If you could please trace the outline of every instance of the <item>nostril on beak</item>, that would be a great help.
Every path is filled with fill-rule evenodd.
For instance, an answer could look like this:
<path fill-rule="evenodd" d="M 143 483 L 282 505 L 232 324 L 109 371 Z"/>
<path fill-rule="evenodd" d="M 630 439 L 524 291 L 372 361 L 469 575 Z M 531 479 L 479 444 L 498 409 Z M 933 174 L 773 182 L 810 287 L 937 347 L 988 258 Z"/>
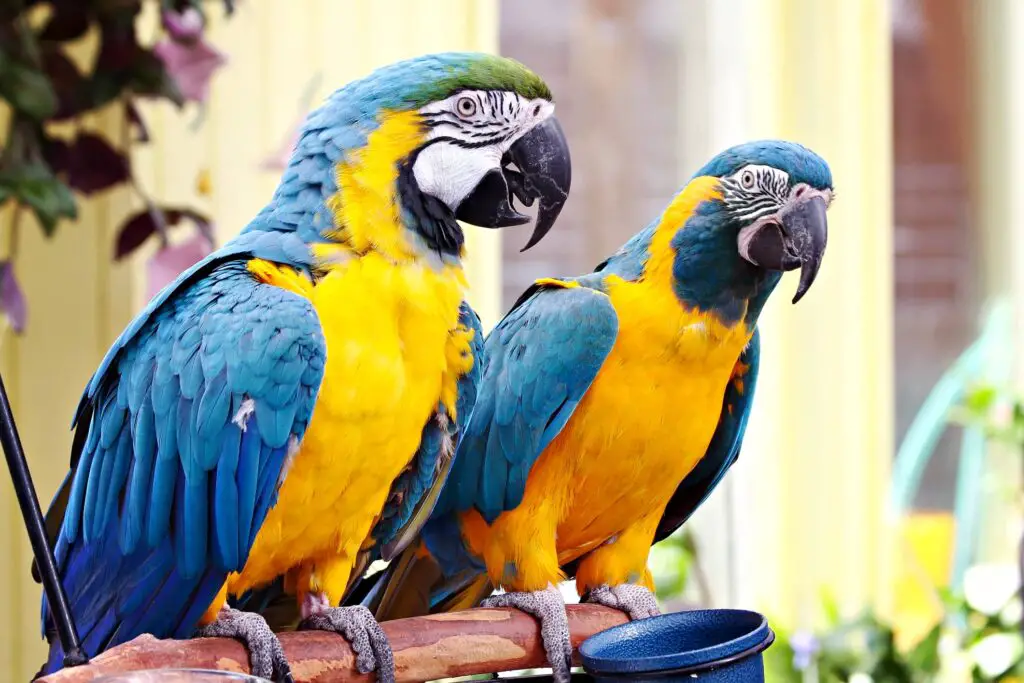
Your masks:
<path fill-rule="evenodd" d="M 803 196 L 808 188 L 804 185 L 801 185 L 796 188 L 795 193 L 795 198 L 799 198 Z"/>

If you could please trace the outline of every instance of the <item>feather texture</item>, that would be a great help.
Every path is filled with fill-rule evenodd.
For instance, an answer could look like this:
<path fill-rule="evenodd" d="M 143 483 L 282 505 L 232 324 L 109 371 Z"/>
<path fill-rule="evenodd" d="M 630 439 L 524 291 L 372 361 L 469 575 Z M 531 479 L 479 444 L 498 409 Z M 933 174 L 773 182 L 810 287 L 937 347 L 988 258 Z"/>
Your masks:
<path fill-rule="evenodd" d="M 148 629 L 161 636 L 186 637 L 230 571 L 240 570 L 248 554 L 252 527 L 258 527 L 273 501 L 284 452 L 279 430 L 300 438 L 311 416 L 324 366 L 325 346 L 316 315 L 308 302 L 284 290 L 255 282 L 243 261 L 226 261 L 195 282 L 183 281 L 177 295 L 147 313 L 145 321 L 91 382 L 80 413 L 90 414 L 88 439 L 77 457 L 64 522 L 55 551 L 79 629 L 89 653 L 132 638 Z M 232 397 L 265 406 L 267 394 L 281 389 L 281 382 L 253 383 L 280 362 L 297 362 L 312 373 L 283 373 L 296 402 L 287 408 L 264 408 L 237 425 L 228 413 Z M 238 342 L 252 330 L 277 330 L 287 342 L 260 348 Z M 171 612 L 180 616 L 157 625 L 137 611 Z M 260 479 L 254 477 L 261 459 L 269 462 Z M 44 627 L 49 619 L 48 606 L 43 602 Z M 233 358 L 226 370 L 219 358 Z M 54 651 L 50 660 L 59 662 L 62 655 Z M 273 427 L 261 430 L 263 420 Z"/>

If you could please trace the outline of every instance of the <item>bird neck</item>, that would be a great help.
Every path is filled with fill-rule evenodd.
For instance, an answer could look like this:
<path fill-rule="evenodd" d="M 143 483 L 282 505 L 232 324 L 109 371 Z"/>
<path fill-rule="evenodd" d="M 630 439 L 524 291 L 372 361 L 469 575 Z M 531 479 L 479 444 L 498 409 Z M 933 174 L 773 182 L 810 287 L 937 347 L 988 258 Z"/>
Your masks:
<path fill-rule="evenodd" d="M 385 112 L 370 120 L 357 117 L 353 123 L 334 129 L 325 129 L 318 119 L 311 119 L 299 140 L 292 158 L 271 203 L 243 231 L 293 231 L 308 245 L 323 268 L 372 251 L 397 264 L 422 263 L 438 269 L 461 268 L 464 236 L 449 207 L 418 190 L 412 172 L 412 164 L 425 139 L 421 116 L 414 112 Z M 335 113 L 335 118 L 344 118 L 345 112 Z"/>
<path fill-rule="evenodd" d="M 739 256 L 736 237 L 740 226 L 731 226 L 732 219 L 723 205 L 719 181 L 716 177 L 700 176 L 691 181 L 675 198 L 663 214 L 652 234 L 650 252 L 645 274 L 654 280 L 670 287 L 683 308 L 716 317 L 721 324 L 730 327 L 742 322 L 752 330 L 768 297 L 780 279 L 781 275 L 754 266 Z"/>
<path fill-rule="evenodd" d="M 422 119 L 417 111 L 386 113 L 380 117 L 378 127 L 369 134 L 365 145 L 343 156 L 336 168 L 338 191 L 326 200 L 326 206 L 332 212 L 334 229 L 327 232 L 330 238 L 356 253 L 377 252 L 397 262 L 436 261 L 445 266 L 458 264 L 463 252 L 463 234 L 450 209 L 440 201 L 421 192 L 416 184 L 412 168 L 417 153 L 425 141 Z"/>

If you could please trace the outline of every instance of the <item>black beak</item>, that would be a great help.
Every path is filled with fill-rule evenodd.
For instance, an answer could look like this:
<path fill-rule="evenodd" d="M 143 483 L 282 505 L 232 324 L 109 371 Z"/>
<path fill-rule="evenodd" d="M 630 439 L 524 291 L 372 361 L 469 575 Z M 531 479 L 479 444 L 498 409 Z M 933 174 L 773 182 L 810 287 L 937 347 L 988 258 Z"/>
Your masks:
<path fill-rule="evenodd" d="M 458 207 L 455 218 L 480 227 L 500 228 L 529 223 L 530 217 L 515 210 L 512 204 L 513 195 L 526 206 L 531 206 L 536 199 L 540 200 L 535 228 L 523 251 L 535 245 L 549 232 L 566 201 L 571 183 L 571 164 L 568 145 L 560 125 L 553 115 L 544 121 L 514 143 L 502 160 L 502 169 L 489 172 Z M 519 170 L 508 167 L 513 163 Z"/>
<path fill-rule="evenodd" d="M 792 303 L 797 303 L 811 287 L 819 271 L 827 240 L 827 205 L 821 196 L 813 195 L 806 199 L 799 199 L 782 210 L 776 218 L 744 228 L 740 235 L 740 253 L 751 263 L 770 270 L 785 271 L 801 268 L 800 280 Z"/>

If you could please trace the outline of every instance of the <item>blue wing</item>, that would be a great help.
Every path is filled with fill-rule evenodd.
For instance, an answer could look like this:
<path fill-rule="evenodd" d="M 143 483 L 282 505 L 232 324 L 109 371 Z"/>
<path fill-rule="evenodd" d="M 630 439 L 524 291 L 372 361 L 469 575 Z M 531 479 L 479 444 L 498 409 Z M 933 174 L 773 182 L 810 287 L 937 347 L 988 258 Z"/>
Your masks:
<path fill-rule="evenodd" d="M 162 292 L 118 339 L 87 388 L 76 418 L 81 448 L 72 462 L 73 472 L 55 555 L 86 652 L 90 655 L 146 632 L 162 637 L 188 637 L 230 571 L 240 570 L 269 507 L 274 503 L 283 462 L 302 437 L 312 413 L 323 373 L 326 351 L 320 324 L 308 300 L 251 278 L 242 259 L 201 264 Z M 61 654 L 54 640 L 49 667 L 59 666 Z M 50 616 L 43 600 L 44 629 Z"/>
<path fill-rule="evenodd" d="M 748 420 L 756 385 L 759 363 L 759 332 L 755 329 L 750 341 L 738 360 L 737 368 L 744 372 L 736 372 L 726 388 L 719 422 L 705 455 L 680 484 L 667 505 L 654 538 L 655 544 L 667 537 L 680 527 L 706 499 L 722 479 L 727 471 L 737 461 Z"/>
<path fill-rule="evenodd" d="M 596 376 L 614 343 L 619 321 L 610 300 L 604 293 L 569 282 L 562 285 L 534 284 L 485 340 L 485 368 L 475 408 L 459 446 L 452 472 L 435 510 L 435 517 L 476 507 L 488 521 L 521 503 L 529 470 L 542 451 L 562 429 Z"/>
<path fill-rule="evenodd" d="M 101 383 L 108 378 L 113 366 L 127 345 L 134 341 L 142 330 L 171 297 L 221 264 L 234 260 L 254 258 L 289 264 L 308 273 L 311 262 L 309 246 L 293 233 L 283 230 L 278 209 L 266 209 L 237 237 L 183 272 L 155 295 L 112 344 L 84 391 L 72 422 L 72 429 L 77 427 L 71 453 L 70 469 L 46 513 L 46 528 L 51 546 L 55 543 L 63 522 L 73 477 L 83 450 L 89 430 L 89 420 Z M 36 564 L 33 559 L 32 574 L 36 580 L 40 581 Z"/>

